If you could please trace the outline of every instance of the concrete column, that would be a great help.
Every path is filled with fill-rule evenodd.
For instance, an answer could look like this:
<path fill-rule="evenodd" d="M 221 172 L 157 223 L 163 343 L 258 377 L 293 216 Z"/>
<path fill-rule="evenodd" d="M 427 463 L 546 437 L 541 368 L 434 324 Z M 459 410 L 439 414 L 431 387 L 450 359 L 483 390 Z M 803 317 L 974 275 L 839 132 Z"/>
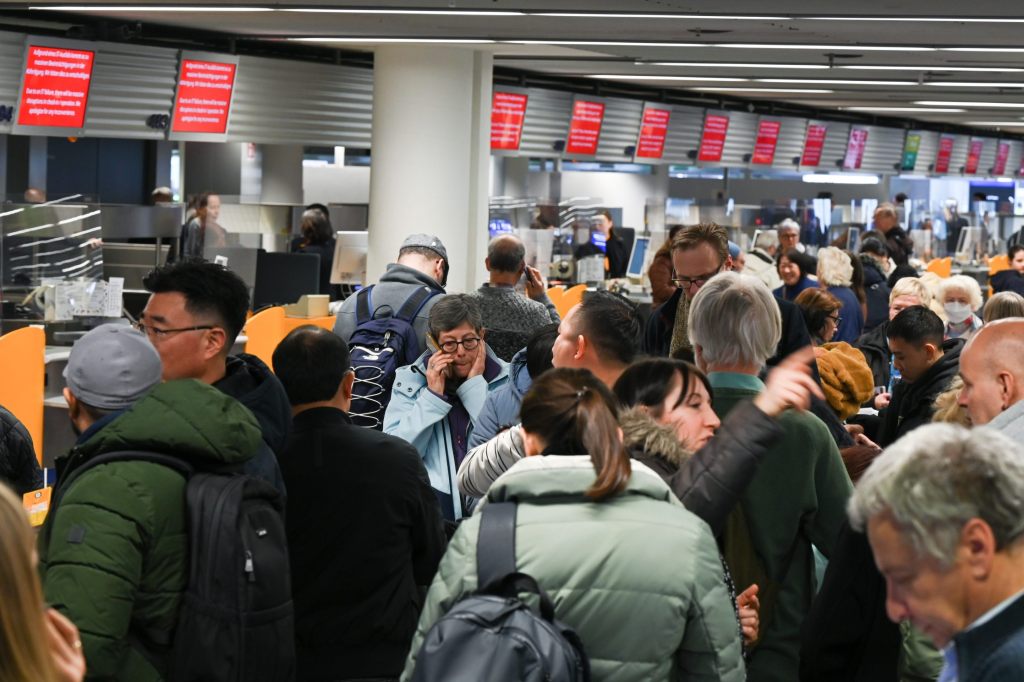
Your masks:
<path fill-rule="evenodd" d="M 409 233 L 424 232 L 439 236 L 448 250 L 451 267 L 448 292 L 473 291 L 486 277 L 483 264 L 487 240 L 487 210 L 489 187 L 489 115 L 493 61 L 491 55 L 465 48 L 441 47 L 387 46 L 375 51 L 374 100 L 372 152 L 373 163 L 370 185 L 368 278 L 374 281 L 396 257 L 401 242 Z"/>

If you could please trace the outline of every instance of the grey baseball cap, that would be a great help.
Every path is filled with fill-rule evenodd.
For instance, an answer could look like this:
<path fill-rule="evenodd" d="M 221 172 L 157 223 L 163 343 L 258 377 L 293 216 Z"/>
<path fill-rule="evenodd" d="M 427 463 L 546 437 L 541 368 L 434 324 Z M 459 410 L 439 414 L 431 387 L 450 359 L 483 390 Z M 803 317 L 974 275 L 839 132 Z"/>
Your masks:
<path fill-rule="evenodd" d="M 438 237 L 420 233 L 411 235 L 405 239 L 400 248 L 401 249 L 413 247 L 427 248 L 435 252 L 443 259 L 448 262 L 448 255 L 445 247 Z"/>
<path fill-rule="evenodd" d="M 130 407 L 161 381 L 162 365 L 159 355 L 146 336 L 126 324 L 109 323 L 99 326 L 81 337 L 73 346 L 63 375 L 69 389 L 81 401 L 92 407 L 108 410 L 118 410 Z"/>

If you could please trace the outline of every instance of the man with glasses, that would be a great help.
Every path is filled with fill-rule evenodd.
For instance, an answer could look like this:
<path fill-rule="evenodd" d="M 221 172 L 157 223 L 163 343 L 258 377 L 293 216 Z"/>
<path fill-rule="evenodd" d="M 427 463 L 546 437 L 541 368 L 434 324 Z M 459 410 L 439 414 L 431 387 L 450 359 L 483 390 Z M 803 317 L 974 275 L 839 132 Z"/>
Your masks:
<path fill-rule="evenodd" d="M 212 385 L 249 408 L 259 420 L 265 445 L 246 466 L 246 472 L 265 480 L 284 492 L 284 486 L 277 459 L 285 450 L 291 419 L 290 405 L 283 387 L 267 366 L 255 356 L 244 354 L 230 357 L 230 351 L 245 322 L 249 304 L 249 291 L 240 277 L 220 265 L 202 261 L 182 261 L 154 270 L 143 281 L 151 296 L 136 326 L 146 334 L 161 357 L 164 381 L 191 378 Z"/>
<path fill-rule="evenodd" d="M 485 342 L 480 308 L 472 296 L 459 294 L 443 297 L 431 308 L 428 326 L 428 349 L 414 364 L 398 369 L 384 421 L 384 432 L 402 438 L 416 447 L 422 457 L 445 518 L 450 521 L 461 518 L 465 511 L 455 483 L 457 469 L 466 455 L 470 433 L 489 393 L 508 381 L 508 365 L 494 355 Z"/>

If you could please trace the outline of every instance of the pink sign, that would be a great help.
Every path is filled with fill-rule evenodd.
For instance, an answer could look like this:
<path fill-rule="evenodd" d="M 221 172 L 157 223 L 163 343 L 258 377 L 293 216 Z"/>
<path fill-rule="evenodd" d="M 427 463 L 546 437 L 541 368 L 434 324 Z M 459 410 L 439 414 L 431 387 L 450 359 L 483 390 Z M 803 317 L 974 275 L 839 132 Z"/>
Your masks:
<path fill-rule="evenodd" d="M 491 127 L 491 150 L 510 150 L 514 151 L 519 149 L 524 122 L 528 98 L 526 94 L 495 91 L 492 100 Z"/>
<path fill-rule="evenodd" d="M 574 102 L 568 138 L 565 150 L 567 154 L 590 155 L 596 154 L 605 108 L 605 103 L 580 100 Z"/>
<path fill-rule="evenodd" d="M 755 144 L 754 152 L 751 159 L 751 163 L 769 165 L 773 163 L 781 127 L 780 121 L 760 121 Z"/>
<path fill-rule="evenodd" d="M 637 158 L 659 159 L 663 156 L 668 127 L 672 110 L 648 106 L 644 110 L 635 154 Z"/>
<path fill-rule="evenodd" d="M 851 130 L 846 153 L 843 163 L 843 169 L 856 170 L 861 168 L 868 138 L 868 130 L 863 128 L 853 128 Z"/>
<path fill-rule="evenodd" d="M 698 156 L 698 161 L 709 161 L 714 162 L 721 161 L 730 118 L 724 115 L 712 114 L 707 114 L 705 120 Z"/>
<path fill-rule="evenodd" d="M 819 165 L 827 132 L 827 126 L 820 124 L 810 124 L 807 128 L 803 153 L 800 164 L 803 166 L 815 167 Z"/>
<path fill-rule="evenodd" d="M 1000 142 L 997 149 L 997 154 L 993 172 L 996 175 L 1004 175 L 1010 151 L 1010 146 L 1009 142 Z"/>
<path fill-rule="evenodd" d="M 973 174 L 977 173 L 984 146 L 984 140 L 980 139 L 971 139 L 965 169 L 965 174 Z"/>
<path fill-rule="evenodd" d="M 941 136 L 934 171 L 937 173 L 947 173 L 949 170 L 950 162 L 955 140 L 953 137 L 945 136 Z"/>

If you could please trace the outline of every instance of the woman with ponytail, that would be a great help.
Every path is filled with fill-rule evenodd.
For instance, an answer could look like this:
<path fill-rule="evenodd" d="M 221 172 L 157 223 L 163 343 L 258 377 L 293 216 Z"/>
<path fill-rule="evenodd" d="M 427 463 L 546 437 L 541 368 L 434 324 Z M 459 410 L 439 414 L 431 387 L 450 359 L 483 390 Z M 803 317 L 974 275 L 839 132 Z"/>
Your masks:
<path fill-rule="evenodd" d="M 77 629 L 70 621 L 53 609 L 45 610 L 36 565 L 35 538 L 20 500 L 4 485 L 0 483 L 0 679 L 4 682 L 80 682 L 84 677 L 85 663 Z"/>
<path fill-rule="evenodd" d="M 744 680 L 739 633 L 714 539 L 707 525 L 685 510 L 656 472 L 631 459 L 622 441 L 617 402 L 608 388 L 586 369 L 555 369 L 540 376 L 523 399 L 521 414 L 525 456 L 490 487 L 481 504 L 517 501 L 515 548 L 517 570 L 533 576 L 554 602 L 556 618 L 580 634 L 595 681 L 706 680 Z M 478 589 L 475 558 L 480 526 L 479 512 L 461 524 L 444 557 L 426 599 L 403 679 L 410 678 L 425 632 L 463 596 Z"/>

